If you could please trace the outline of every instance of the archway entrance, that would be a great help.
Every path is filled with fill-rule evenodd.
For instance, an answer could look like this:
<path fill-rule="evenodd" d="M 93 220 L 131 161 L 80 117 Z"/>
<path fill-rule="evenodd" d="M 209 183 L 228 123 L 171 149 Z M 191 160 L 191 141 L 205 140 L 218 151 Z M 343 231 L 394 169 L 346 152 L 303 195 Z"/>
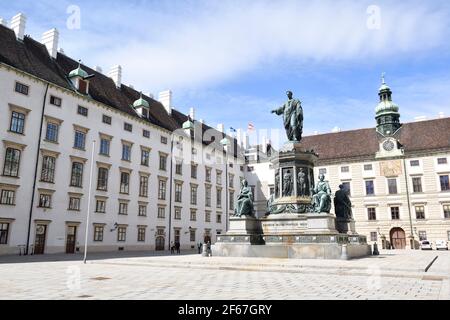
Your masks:
<path fill-rule="evenodd" d="M 393 228 L 390 233 L 391 244 L 394 250 L 395 249 L 400 249 L 402 250 L 406 248 L 406 236 L 404 230 L 401 228 Z"/>

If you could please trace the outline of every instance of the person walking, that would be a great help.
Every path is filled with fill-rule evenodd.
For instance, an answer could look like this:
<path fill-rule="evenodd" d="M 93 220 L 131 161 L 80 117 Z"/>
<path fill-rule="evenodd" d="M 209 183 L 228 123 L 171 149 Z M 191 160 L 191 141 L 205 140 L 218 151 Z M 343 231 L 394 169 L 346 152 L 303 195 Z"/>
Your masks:
<path fill-rule="evenodd" d="M 170 246 L 171 254 L 174 254 L 175 246 L 173 242 L 171 242 L 171 248 Z"/>
<path fill-rule="evenodd" d="M 202 244 L 200 241 L 197 245 L 198 249 L 198 254 L 201 254 Z"/>
<path fill-rule="evenodd" d="M 176 253 L 179 254 L 180 254 L 180 242 L 177 241 L 175 244 Z"/>

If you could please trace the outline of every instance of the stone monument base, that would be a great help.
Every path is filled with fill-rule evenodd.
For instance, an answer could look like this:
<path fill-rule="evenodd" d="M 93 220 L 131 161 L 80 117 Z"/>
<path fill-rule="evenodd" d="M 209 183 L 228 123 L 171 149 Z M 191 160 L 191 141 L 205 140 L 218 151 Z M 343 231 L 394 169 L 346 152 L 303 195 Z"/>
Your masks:
<path fill-rule="evenodd" d="M 292 214 L 272 215 L 259 219 L 252 217 L 230 217 L 230 231 L 217 237 L 217 243 L 212 246 L 212 256 L 243 257 L 283 258 L 302 259 L 342 259 L 346 260 L 371 255 L 371 248 L 366 241 L 366 237 L 348 233 L 339 233 L 336 229 L 336 218 L 334 214 L 320 213 L 322 214 Z"/>

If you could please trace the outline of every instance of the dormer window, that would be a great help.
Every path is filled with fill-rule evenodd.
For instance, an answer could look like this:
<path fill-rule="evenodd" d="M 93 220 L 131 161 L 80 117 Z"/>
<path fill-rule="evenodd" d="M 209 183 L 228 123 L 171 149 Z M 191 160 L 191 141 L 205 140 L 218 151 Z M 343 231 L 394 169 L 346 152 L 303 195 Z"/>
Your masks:
<path fill-rule="evenodd" d="M 81 61 L 79 61 L 79 64 L 77 69 L 72 70 L 69 74 L 69 79 L 71 80 L 72 84 L 75 88 L 80 94 L 87 95 L 89 92 L 89 79 L 93 77 L 93 75 L 89 75 L 86 71 L 81 68 Z"/>
<path fill-rule="evenodd" d="M 149 104 L 142 96 L 142 91 L 140 94 L 140 98 L 133 103 L 133 106 L 137 113 L 142 117 L 146 119 L 150 118 L 149 117 Z"/>

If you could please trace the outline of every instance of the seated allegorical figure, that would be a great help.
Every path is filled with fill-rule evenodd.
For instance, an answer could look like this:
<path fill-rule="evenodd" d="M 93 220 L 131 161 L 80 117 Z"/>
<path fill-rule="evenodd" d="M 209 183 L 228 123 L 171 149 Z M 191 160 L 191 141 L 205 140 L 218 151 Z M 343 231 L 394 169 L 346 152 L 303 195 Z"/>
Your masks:
<path fill-rule="evenodd" d="M 319 213 L 330 213 L 331 209 L 331 195 L 332 193 L 328 181 L 325 181 L 325 177 L 323 173 L 319 175 L 319 180 L 313 191 L 312 201 L 313 209 L 314 207 L 314 212 Z"/>
<path fill-rule="evenodd" d="M 243 216 L 252 216 L 254 211 L 253 209 L 252 192 L 250 187 L 248 187 L 248 182 L 244 179 L 241 186 L 240 193 L 237 200 L 237 203 L 234 216 L 240 217 Z"/>

